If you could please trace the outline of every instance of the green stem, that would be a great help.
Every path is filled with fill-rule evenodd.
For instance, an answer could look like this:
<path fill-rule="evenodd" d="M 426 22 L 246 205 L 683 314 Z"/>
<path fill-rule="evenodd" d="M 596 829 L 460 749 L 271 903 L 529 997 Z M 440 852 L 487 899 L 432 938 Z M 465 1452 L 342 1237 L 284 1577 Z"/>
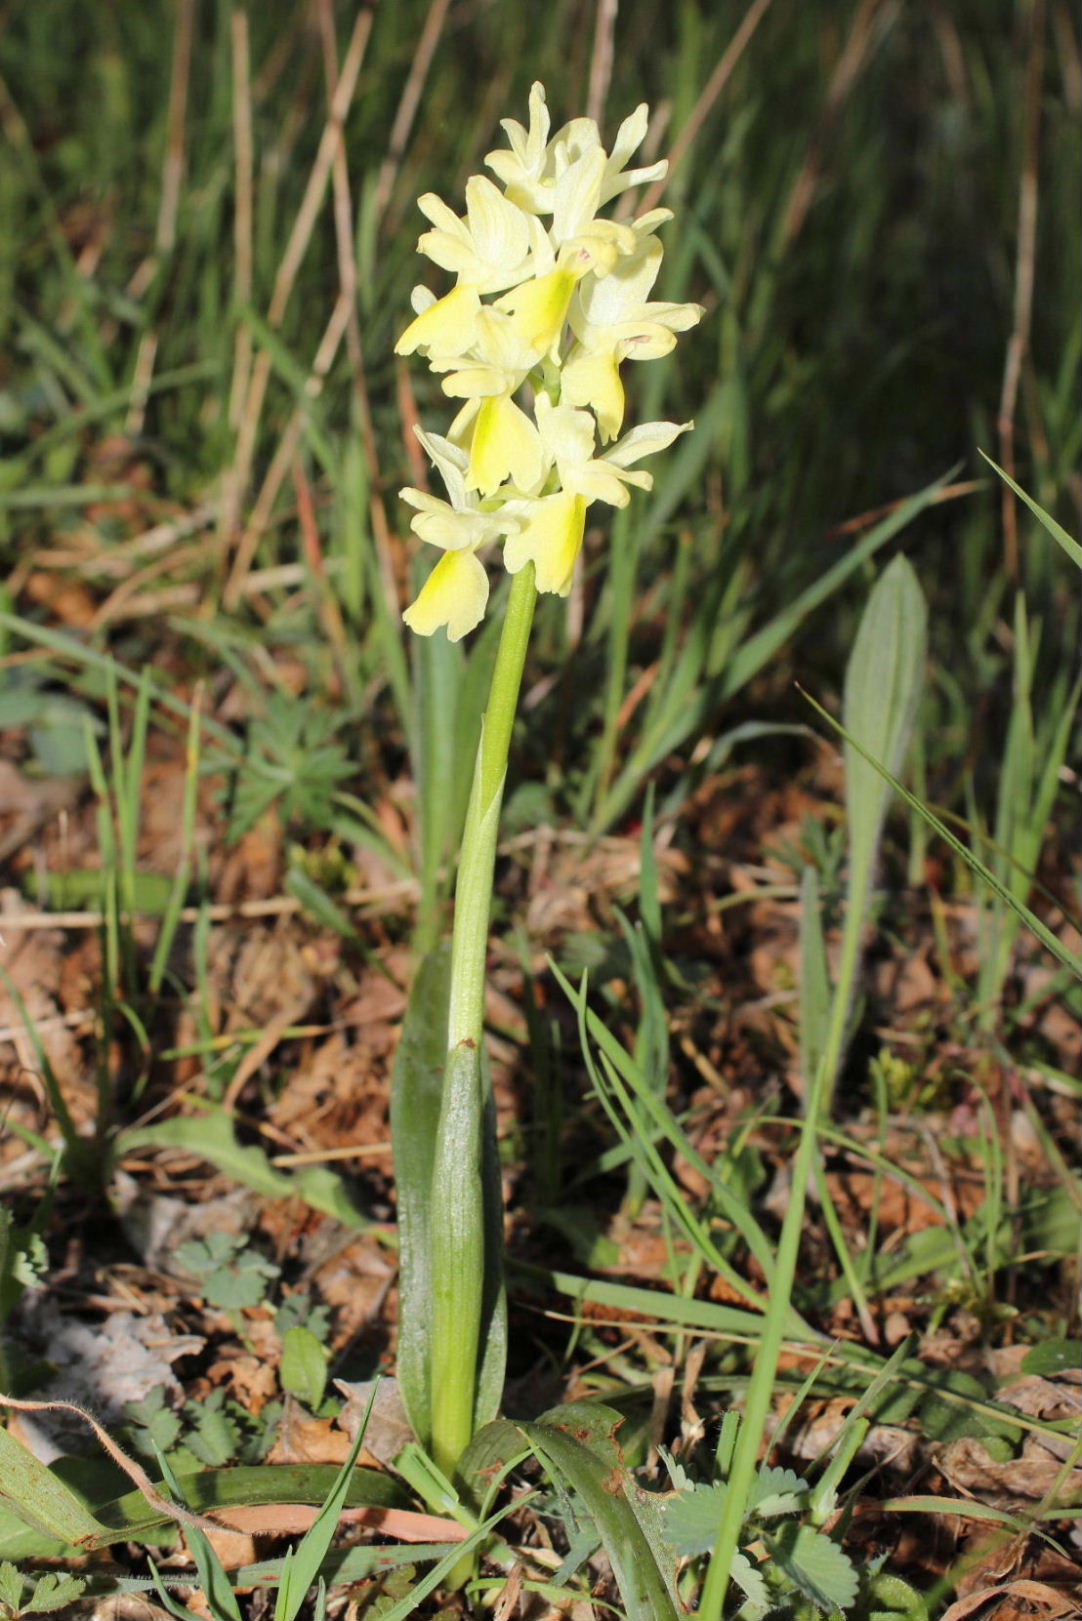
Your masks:
<path fill-rule="evenodd" d="M 477 754 L 457 876 L 448 1021 L 448 1051 L 434 1165 L 430 1228 L 432 1261 L 431 1378 L 432 1454 L 437 1465 L 450 1476 L 473 1435 L 484 1292 L 500 1258 L 485 1253 L 483 1154 L 485 1083 L 482 1059 L 486 962 L 496 846 L 508 754 L 537 593 L 532 562 L 513 578 Z"/>
<path fill-rule="evenodd" d="M 510 743 L 536 598 L 533 563 L 529 563 L 513 578 L 484 717 L 463 837 L 456 885 L 448 1037 L 448 1050 L 470 1038 L 480 1046 L 484 1015 L 485 969 L 498 823 Z"/>

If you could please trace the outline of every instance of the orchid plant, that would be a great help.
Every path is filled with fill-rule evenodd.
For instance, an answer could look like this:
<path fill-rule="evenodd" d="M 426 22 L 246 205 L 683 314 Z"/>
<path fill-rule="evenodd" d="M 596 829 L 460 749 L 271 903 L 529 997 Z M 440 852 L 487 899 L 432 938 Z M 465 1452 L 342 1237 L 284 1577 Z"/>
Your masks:
<path fill-rule="evenodd" d="M 476 175 L 466 183 L 466 215 L 461 218 L 433 194 L 418 202 L 432 228 L 420 236 L 419 250 L 456 280 L 441 298 L 422 285 L 412 292 L 414 317 L 397 344 L 400 355 L 422 354 L 458 408 L 446 434 L 416 430 L 447 491 L 446 501 L 416 487 L 402 490 L 418 538 L 442 553 L 404 620 L 415 633 L 461 639 L 482 621 L 490 598 L 485 552 L 502 543 L 502 563 L 512 577 L 477 755 L 458 868 L 452 946 L 445 975 L 422 969 L 411 1005 L 430 1021 L 434 1001 L 440 1007 L 440 1086 L 425 1113 L 425 1053 L 406 1027 L 392 1113 L 402 1241 L 400 1383 L 414 1428 L 439 1468 L 451 1477 L 476 1428 L 495 1415 L 502 1386 L 505 1342 L 498 1194 L 483 1034 L 486 956 L 497 836 L 511 734 L 538 591 L 568 596 L 581 550 L 588 507 L 596 501 L 623 508 L 632 488 L 651 489 L 653 477 L 635 464 L 669 445 L 693 423 L 649 422 L 622 433 L 626 404 L 620 366 L 665 355 L 704 312 L 698 304 L 651 301 L 663 251 L 657 232 L 673 215 L 660 207 L 624 224 L 598 212 L 631 187 L 664 177 L 666 162 L 628 167 L 648 130 L 645 104 L 624 121 L 609 153 L 593 120 L 577 117 L 552 136 L 544 89 L 532 86 L 528 127 L 506 119 L 507 146 L 484 159 L 497 181 Z M 430 1142 L 419 1153 L 416 1130 L 422 1117 L 430 1120 Z"/>

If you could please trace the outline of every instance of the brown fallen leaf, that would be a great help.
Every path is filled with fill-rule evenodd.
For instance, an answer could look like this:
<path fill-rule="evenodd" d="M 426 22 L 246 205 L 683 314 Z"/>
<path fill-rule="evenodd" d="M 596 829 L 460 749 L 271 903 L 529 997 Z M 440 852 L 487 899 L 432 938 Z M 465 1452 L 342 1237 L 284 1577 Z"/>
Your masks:
<path fill-rule="evenodd" d="M 378 1383 L 365 1431 L 364 1449 L 381 1464 L 392 1464 L 405 1445 L 415 1438 L 401 1395 L 397 1379 L 385 1376 Z M 376 1381 L 349 1382 L 335 1379 L 335 1387 L 345 1398 L 345 1405 L 336 1420 L 352 1441 L 364 1419 Z"/>
<path fill-rule="evenodd" d="M 1068 1495 L 1082 1483 L 1082 1473 L 1073 1469 L 1064 1480 L 1062 1462 L 1043 1449 L 1002 1462 L 992 1458 L 978 1438 L 962 1437 L 932 1451 L 939 1469 L 955 1489 L 975 1498 L 993 1496 L 1000 1500 L 1039 1501 L 1059 1486 L 1060 1492 Z"/>
<path fill-rule="evenodd" d="M 349 1454 L 351 1443 L 349 1437 L 331 1420 L 312 1417 L 291 1397 L 287 1396 L 277 1438 L 266 1458 L 267 1464 L 341 1464 Z"/>
<path fill-rule="evenodd" d="M 990 1587 L 956 1600 L 941 1617 L 941 1621 L 964 1621 L 994 1601 L 1001 1600 L 982 1617 L 982 1621 L 1022 1621 L 1023 1616 L 1029 1621 L 1055 1621 L 1058 1617 L 1079 1616 L 1077 1600 L 1042 1582 L 1020 1578 Z"/>
<path fill-rule="evenodd" d="M 376 1534 L 394 1537 L 405 1542 L 456 1542 L 466 1539 L 468 1530 L 456 1521 L 420 1512 L 376 1506 L 358 1506 L 342 1510 L 339 1523 L 363 1527 Z M 320 1508 L 311 1504 L 277 1504 L 241 1505 L 215 1510 L 219 1519 L 233 1531 L 257 1537 L 302 1534 L 308 1530 L 320 1512 Z"/>

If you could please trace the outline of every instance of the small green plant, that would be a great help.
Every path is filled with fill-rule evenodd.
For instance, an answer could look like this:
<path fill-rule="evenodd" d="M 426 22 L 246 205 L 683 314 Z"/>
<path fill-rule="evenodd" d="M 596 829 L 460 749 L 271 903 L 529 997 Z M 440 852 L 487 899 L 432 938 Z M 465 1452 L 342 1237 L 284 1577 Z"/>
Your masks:
<path fill-rule="evenodd" d="M 243 1236 L 216 1230 L 203 1239 L 190 1240 L 178 1248 L 175 1258 L 178 1264 L 199 1279 L 203 1297 L 208 1304 L 235 1315 L 245 1308 L 259 1305 L 266 1299 L 270 1286 L 280 1275 L 280 1268 L 249 1245 Z"/>
<path fill-rule="evenodd" d="M 819 1527 L 836 1506 L 836 1493 L 820 1489 L 814 1496 L 809 1483 L 786 1467 L 760 1466 L 744 1505 L 738 1550 L 734 1555 L 729 1575 L 744 1597 L 739 1613 L 748 1621 L 758 1621 L 767 1615 L 796 1616 L 806 1613 L 830 1614 L 851 1609 L 857 1599 L 860 1578 L 852 1562 L 837 1543 Z M 667 1459 L 674 1494 L 661 1503 L 661 1521 L 667 1541 L 677 1559 L 699 1558 L 712 1552 L 727 1490 L 725 1482 L 696 1483 L 678 1463 Z"/>
<path fill-rule="evenodd" d="M 37 1575 L 22 1575 L 10 1561 L 2 1561 L 0 1565 L 0 1618 L 4 1621 L 17 1621 L 21 1616 L 51 1613 L 75 1603 L 83 1593 L 87 1584 L 84 1578 L 53 1572 Z"/>
<path fill-rule="evenodd" d="M 126 1403 L 123 1412 L 127 1436 L 132 1449 L 141 1456 L 152 1459 L 164 1454 L 175 1471 L 182 1474 L 196 1472 L 202 1467 L 214 1469 L 232 1464 L 249 1465 L 260 1462 L 274 1441 L 282 1411 L 281 1402 L 267 1402 L 256 1418 L 222 1389 L 215 1390 L 201 1400 L 184 1402 L 178 1407 L 171 1406 L 164 1391 L 156 1388 L 140 1401 Z"/>
<path fill-rule="evenodd" d="M 268 698 L 265 711 L 251 720 L 241 759 L 222 750 L 209 753 L 204 767 L 208 773 L 228 773 L 224 799 L 229 815 L 231 840 L 236 841 L 273 807 L 285 826 L 298 824 L 310 829 L 326 829 L 334 824 L 336 797 L 342 783 L 354 773 L 347 745 L 337 737 L 349 718 L 338 711 L 319 709 L 310 703 L 276 692 Z"/>

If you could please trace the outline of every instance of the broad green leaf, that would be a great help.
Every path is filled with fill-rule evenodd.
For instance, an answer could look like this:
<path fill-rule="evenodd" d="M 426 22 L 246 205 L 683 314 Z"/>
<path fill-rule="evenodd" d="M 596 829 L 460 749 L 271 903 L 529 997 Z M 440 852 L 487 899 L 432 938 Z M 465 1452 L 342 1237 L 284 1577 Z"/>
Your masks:
<path fill-rule="evenodd" d="M 631 1480 L 615 1436 L 624 1416 L 600 1403 L 576 1402 L 553 1409 L 534 1424 L 499 1419 L 478 1432 L 461 1461 L 459 1472 L 479 1501 L 503 1470 L 523 1451 L 531 1448 L 550 1473 L 562 1478 L 575 1491 L 590 1514 L 611 1561 L 630 1621 L 675 1621 L 681 1610 L 675 1591 L 675 1566 L 656 1531 L 655 1494 L 644 1492 Z"/>
<path fill-rule="evenodd" d="M 327 1353 L 318 1338 L 306 1326 L 296 1325 L 287 1330 L 283 1337 L 281 1362 L 279 1376 L 283 1389 L 295 1396 L 314 1412 L 323 1398 L 327 1377 Z"/>
<path fill-rule="evenodd" d="M 340 1472 L 330 1465 L 266 1465 L 201 1471 L 176 1477 L 187 1505 L 200 1515 L 226 1507 L 287 1503 L 319 1504 L 325 1502 Z M 138 1539 L 145 1533 L 170 1522 L 147 1502 L 141 1492 L 134 1491 L 100 1506 L 96 1533 L 86 1545 L 101 1548 L 113 1542 Z M 346 1500 L 346 1506 L 403 1507 L 409 1502 L 399 1483 L 383 1472 L 357 1466 L 351 1472 Z"/>
<path fill-rule="evenodd" d="M 859 626 L 845 674 L 843 721 L 847 733 L 860 747 L 860 752 L 847 743 L 845 754 L 846 786 L 850 852 L 849 908 L 858 915 L 847 917 L 847 927 L 861 926 L 881 831 L 890 795 L 888 783 L 866 760 L 865 753 L 896 775 L 904 756 L 923 686 L 927 641 L 927 612 L 921 588 L 906 557 L 896 556 L 874 587 Z"/>
<path fill-rule="evenodd" d="M 395 1172 L 399 1247 L 399 1312 L 397 1379 L 413 1432 L 426 1446 L 431 1439 L 430 1378 L 430 1255 L 429 1218 L 432 1179 L 446 1049 L 450 961 L 449 947 L 440 945 L 423 960 L 415 978 L 393 1067 L 390 1113 Z"/>
<path fill-rule="evenodd" d="M 436 1151 L 444 1086 L 450 965 L 450 948 L 440 945 L 421 963 L 411 995 L 392 1076 L 391 1119 L 398 1207 L 400 1315 L 397 1377 L 413 1431 L 426 1446 L 431 1438 L 431 1332 L 433 1235 L 430 1227 L 436 1169 Z M 494 1417 L 502 1396 L 506 1351 L 506 1305 L 501 1277 L 487 1277 L 482 1309 L 482 1334 L 474 1404 L 474 1425 L 477 1429 Z M 483 1072 L 483 1215 L 486 1253 L 498 1256 L 503 1233 L 498 1153 L 487 1068 Z"/>
<path fill-rule="evenodd" d="M 662 1549 L 652 1543 L 645 1518 L 637 1512 L 638 1491 L 624 1465 L 613 1435 L 623 1417 L 613 1410 L 589 1403 L 571 1403 L 547 1416 L 544 1421 L 518 1426 L 544 1464 L 567 1481 L 589 1512 L 607 1552 L 630 1621 L 675 1621 L 681 1609 L 675 1592 L 674 1571 L 665 1569 L 659 1559 Z"/>
<path fill-rule="evenodd" d="M 10 1435 L 6 1429 L 0 1428 L 0 1498 L 27 1526 L 64 1545 L 87 1545 L 102 1532 L 103 1526 L 51 1470 Z"/>
<path fill-rule="evenodd" d="M 502 1400 L 506 1366 L 507 1312 L 502 1263 L 502 1192 L 491 1085 L 485 1053 L 464 1043 L 447 1054 L 432 1180 L 429 1233 L 432 1279 L 433 1342 L 429 1353 L 435 1456 L 439 1461 L 441 1435 L 446 1446 L 457 1428 L 468 1430 L 453 1446 L 456 1459 L 473 1433 L 496 1417 Z M 453 1418 L 455 1400 L 472 1387 L 472 1414 L 466 1426 Z M 463 1303 L 478 1291 L 480 1280 L 479 1312 L 471 1318 Z M 448 1391 L 453 1399 L 444 1406 Z"/>
<path fill-rule="evenodd" d="M 202 1116 L 180 1117 L 120 1134 L 114 1146 L 114 1159 L 132 1149 L 154 1146 L 183 1148 L 198 1155 L 224 1173 L 253 1190 L 270 1197 L 295 1197 L 353 1229 L 366 1225 L 365 1219 L 352 1203 L 339 1176 L 325 1167 L 311 1166 L 290 1174 L 273 1166 L 264 1151 L 256 1145 L 242 1145 L 237 1141 L 231 1116 L 223 1111 L 210 1111 Z"/>

